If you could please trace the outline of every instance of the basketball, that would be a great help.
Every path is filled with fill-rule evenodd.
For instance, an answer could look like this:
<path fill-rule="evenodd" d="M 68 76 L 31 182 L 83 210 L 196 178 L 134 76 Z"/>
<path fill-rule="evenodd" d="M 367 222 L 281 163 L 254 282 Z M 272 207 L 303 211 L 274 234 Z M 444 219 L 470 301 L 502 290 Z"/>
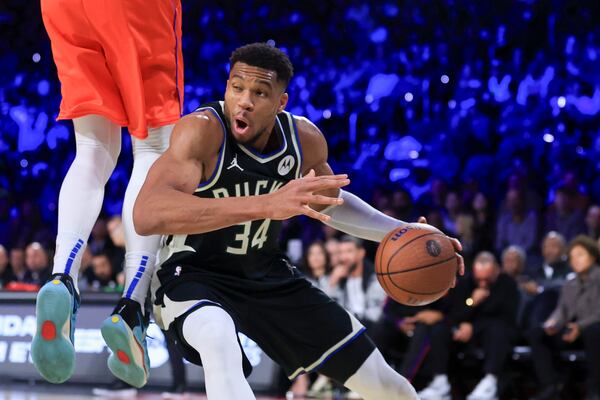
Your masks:
<path fill-rule="evenodd" d="M 458 264 L 453 245 L 446 235 L 432 225 L 413 223 L 394 230 L 387 234 L 379 246 L 376 254 L 375 265 L 377 277 L 381 285 L 390 297 L 396 301 L 405 305 L 416 306 L 429 304 L 442 297 L 450 288 L 458 270 Z"/>

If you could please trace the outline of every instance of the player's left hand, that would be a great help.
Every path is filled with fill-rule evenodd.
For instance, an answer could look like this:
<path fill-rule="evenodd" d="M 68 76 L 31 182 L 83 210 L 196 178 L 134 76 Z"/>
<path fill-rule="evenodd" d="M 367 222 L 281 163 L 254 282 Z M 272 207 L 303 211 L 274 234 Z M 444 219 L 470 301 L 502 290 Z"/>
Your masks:
<path fill-rule="evenodd" d="M 463 276 L 465 272 L 464 258 L 459 252 L 463 250 L 462 246 L 460 242 L 457 238 L 453 238 L 448 236 L 447 237 L 453 245 L 455 249 L 458 266 L 458 275 Z M 427 220 L 423 215 L 418 219 L 418 223 L 427 224 Z M 456 278 L 451 286 L 455 287 L 456 282 Z"/>

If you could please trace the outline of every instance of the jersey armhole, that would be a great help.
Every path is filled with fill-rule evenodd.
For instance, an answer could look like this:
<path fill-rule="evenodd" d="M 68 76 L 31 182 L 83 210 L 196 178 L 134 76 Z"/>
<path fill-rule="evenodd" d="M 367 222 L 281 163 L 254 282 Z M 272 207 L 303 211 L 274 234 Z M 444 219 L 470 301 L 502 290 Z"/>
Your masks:
<path fill-rule="evenodd" d="M 204 107 L 196 109 L 196 112 L 208 110 L 215 115 L 221 124 L 223 136 L 221 145 L 219 151 L 219 157 L 215 168 L 210 178 L 206 181 L 199 184 L 195 192 L 201 192 L 207 190 L 215 184 L 219 178 L 222 170 L 223 163 L 226 145 L 226 138 L 227 132 L 224 124 L 218 112 L 212 107 Z"/>
<path fill-rule="evenodd" d="M 290 126 L 292 140 L 298 159 L 298 165 L 296 174 L 296 178 L 300 178 L 302 175 L 303 156 L 300 139 L 298 133 L 296 121 L 293 114 L 288 113 L 288 117 L 291 121 Z"/>

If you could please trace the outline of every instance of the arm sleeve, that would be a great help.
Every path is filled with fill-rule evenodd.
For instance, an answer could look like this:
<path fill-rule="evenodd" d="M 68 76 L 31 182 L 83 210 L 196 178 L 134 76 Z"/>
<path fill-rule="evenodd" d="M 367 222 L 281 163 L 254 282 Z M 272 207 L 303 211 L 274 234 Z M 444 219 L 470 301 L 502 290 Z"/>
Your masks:
<path fill-rule="evenodd" d="M 350 192 L 340 190 L 340 196 L 344 201 L 343 205 L 336 206 L 330 206 L 321 212 L 332 217 L 327 225 L 346 233 L 363 239 L 381 242 L 388 233 L 399 226 L 404 225 L 405 222 L 390 217 L 374 208 Z"/>

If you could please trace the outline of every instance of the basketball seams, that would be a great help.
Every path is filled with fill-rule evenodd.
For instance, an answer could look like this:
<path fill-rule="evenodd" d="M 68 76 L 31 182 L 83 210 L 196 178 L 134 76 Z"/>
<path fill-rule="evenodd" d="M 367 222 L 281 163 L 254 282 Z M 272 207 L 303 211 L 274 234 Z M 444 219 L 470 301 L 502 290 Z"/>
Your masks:
<path fill-rule="evenodd" d="M 381 265 L 381 260 L 383 257 L 384 252 L 386 247 L 389 242 L 389 239 L 400 227 L 393 230 L 387 234 L 383 240 L 383 245 L 379 250 L 379 247 L 376 256 L 375 265 Z M 383 286 L 387 294 L 389 289 L 389 288 L 387 283 L 385 279 L 380 279 L 379 277 L 384 275 L 385 274 L 380 274 L 376 272 L 376 275 L 378 280 L 382 286 Z"/>
<path fill-rule="evenodd" d="M 390 274 L 389 270 L 392 259 L 396 256 L 396 254 L 400 251 L 405 247 L 419 238 L 434 235 L 438 235 L 441 233 L 437 232 L 429 232 L 415 237 L 411 239 L 399 247 L 388 259 L 388 261 L 386 265 L 386 274 Z"/>
<path fill-rule="evenodd" d="M 438 296 L 448 291 L 448 288 L 431 292 L 424 292 L 408 290 L 396 283 L 392 276 L 404 272 L 411 272 L 423 270 L 427 268 L 436 267 L 442 269 L 446 269 L 450 266 L 444 266 L 456 257 L 453 253 L 451 257 L 433 263 L 416 267 L 406 270 L 390 272 L 395 257 L 406 247 L 419 239 L 437 235 L 443 236 L 446 240 L 441 243 L 443 248 L 447 251 L 451 242 L 447 240 L 446 235 L 438 230 L 433 232 L 429 230 L 423 230 L 426 232 L 414 232 L 415 236 L 410 238 L 406 237 L 407 241 L 395 249 L 392 249 L 393 253 L 389 256 L 386 255 L 388 240 L 399 231 L 399 227 L 386 235 L 383 241 L 383 245 L 378 250 L 375 260 L 376 264 L 381 267 L 381 272 L 376 271 L 376 275 L 378 280 L 390 297 L 405 304 L 406 299 L 401 301 L 404 297 L 408 296 L 408 299 L 413 299 L 411 295 L 422 296 Z M 401 296 L 395 298 L 389 295 L 392 293 L 398 293 L 394 296 Z M 387 258 L 385 267 L 382 265 L 385 258 Z M 422 304 L 429 304 L 429 300 Z"/>
<path fill-rule="evenodd" d="M 394 275 L 409 272 L 415 271 L 423 269 L 432 267 L 449 261 L 455 258 L 456 256 L 454 255 L 446 259 L 438 261 L 434 263 L 421 266 L 410 269 L 407 269 L 399 271 L 384 273 L 378 273 L 378 275 Z"/>
<path fill-rule="evenodd" d="M 448 288 L 432 292 L 422 292 L 412 291 L 404 288 L 398 285 L 390 276 L 389 280 L 395 288 L 399 289 L 408 293 L 418 295 L 435 295 L 444 292 L 448 290 Z"/>

